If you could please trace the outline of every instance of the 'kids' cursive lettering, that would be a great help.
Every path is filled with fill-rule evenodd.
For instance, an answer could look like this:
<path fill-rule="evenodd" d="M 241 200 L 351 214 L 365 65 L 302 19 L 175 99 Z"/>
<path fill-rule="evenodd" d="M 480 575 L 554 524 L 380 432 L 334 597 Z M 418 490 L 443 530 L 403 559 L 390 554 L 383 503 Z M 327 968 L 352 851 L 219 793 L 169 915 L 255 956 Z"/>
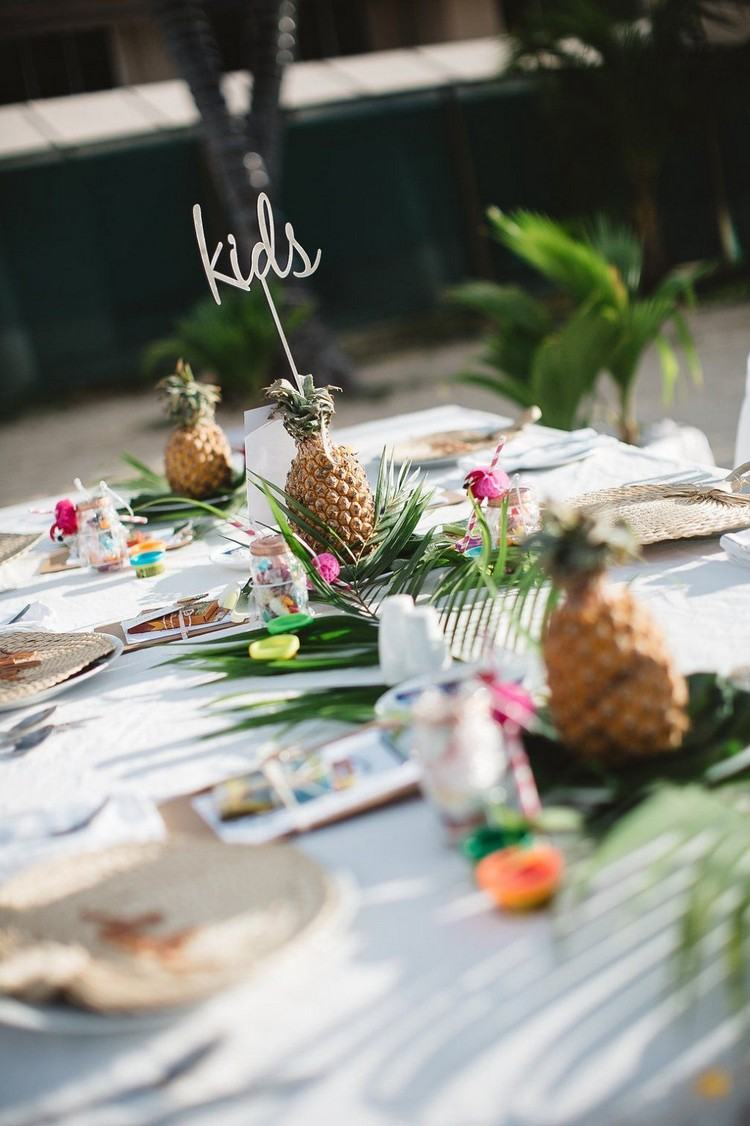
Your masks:
<path fill-rule="evenodd" d="M 232 275 L 217 270 L 216 266 L 224 247 L 223 241 L 218 243 L 212 255 L 209 255 L 203 224 L 201 207 L 196 203 L 193 208 L 193 218 L 199 250 L 211 293 L 217 304 L 221 304 L 217 281 L 248 292 L 256 279 L 263 289 L 294 377 L 299 387 L 301 382 L 266 279 L 270 272 L 283 279 L 291 275 L 297 278 L 309 277 L 317 270 L 322 252 L 318 249 L 313 260 L 297 240 L 291 223 L 285 223 L 284 232 L 288 245 L 286 263 L 282 265 L 277 259 L 275 222 L 270 201 L 266 193 L 260 193 L 257 204 L 257 215 L 260 238 L 252 247 L 249 274 L 243 275 L 238 256 L 236 237 L 230 233 L 227 237 Z"/>

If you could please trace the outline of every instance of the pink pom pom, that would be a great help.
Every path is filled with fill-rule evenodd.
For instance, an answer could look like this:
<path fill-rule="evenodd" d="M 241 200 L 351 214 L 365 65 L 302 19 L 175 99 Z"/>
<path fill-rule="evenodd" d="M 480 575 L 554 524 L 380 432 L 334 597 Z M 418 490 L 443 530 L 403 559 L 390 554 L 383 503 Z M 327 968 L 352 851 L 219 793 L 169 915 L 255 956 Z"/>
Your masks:
<path fill-rule="evenodd" d="M 323 552 L 313 557 L 312 563 L 316 570 L 323 580 L 329 583 L 333 583 L 339 578 L 340 572 L 340 564 L 334 555 L 327 552 Z"/>
<path fill-rule="evenodd" d="M 466 476 L 463 485 L 476 500 L 489 499 L 494 499 L 502 497 L 508 492 L 511 486 L 510 477 L 500 468 L 486 468 L 480 467 L 470 471 Z"/>
<path fill-rule="evenodd" d="M 73 502 L 68 499 L 62 499 L 55 505 L 55 520 L 50 530 L 50 539 L 56 540 L 56 533 L 66 536 L 71 536 L 77 534 L 77 514 L 76 507 Z"/>

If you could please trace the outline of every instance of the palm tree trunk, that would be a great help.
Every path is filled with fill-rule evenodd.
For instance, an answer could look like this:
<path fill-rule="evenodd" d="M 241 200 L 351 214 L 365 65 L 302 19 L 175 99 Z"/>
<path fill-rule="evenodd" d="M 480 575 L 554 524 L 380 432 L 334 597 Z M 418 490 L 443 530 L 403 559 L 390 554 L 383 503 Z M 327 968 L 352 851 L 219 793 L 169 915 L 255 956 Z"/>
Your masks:
<path fill-rule="evenodd" d="M 244 125 L 230 115 L 221 87 L 220 57 L 215 37 L 201 0 L 152 0 L 154 14 L 177 69 L 188 85 L 201 118 L 210 164 L 233 231 L 249 259 L 250 249 L 258 238 L 256 210 L 259 192 L 266 191 L 276 205 L 273 189 L 277 182 L 282 125 L 279 98 L 284 68 L 294 57 L 296 18 L 295 0 L 248 0 L 249 68 L 253 77 L 253 93 Z M 315 371 L 319 378 L 345 387 L 351 383 L 351 367 L 337 343 L 319 319 L 311 315 L 292 337 L 291 343 L 300 371 Z M 291 304 L 308 303 L 310 295 L 292 278 L 284 286 Z"/>
<path fill-rule="evenodd" d="M 200 115 L 211 168 L 234 231 L 241 246 L 249 247 L 257 239 L 257 224 L 255 216 L 256 194 L 250 186 L 245 165 L 245 141 L 241 127 L 230 115 L 221 87 L 221 74 L 219 53 L 214 34 L 200 0 L 153 0 L 154 15 L 164 37 L 166 46 L 180 74 L 187 83 Z"/>
<path fill-rule="evenodd" d="M 633 207 L 633 223 L 643 245 L 643 281 L 649 289 L 663 276 L 666 268 L 666 255 L 662 237 L 661 224 L 656 197 L 656 175 L 648 163 L 635 159 L 630 165 L 630 179 L 634 194 Z"/>
<path fill-rule="evenodd" d="M 711 121 L 707 126 L 706 140 L 713 193 L 714 210 L 719 242 L 724 261 L 730 265 L 736 265 L 741 261 L 742 255 L 741 247 L 734 223 L 726 185 L 723 160 L 715 121 Z"/>
<path fill-rule="evenodd" d="M 280 168 L 279 161 L 282 126 L 280 108 L 280 95 L 284 69 L 294 59 L 296 48 L 297 13 L 295 0 L 250 0 L 247 14 L 248 68 L 253 77 L 251 100 L 245 124 L 245 132 L 248 152 L 256 154 L 270 184 L 278 183 Z"/>

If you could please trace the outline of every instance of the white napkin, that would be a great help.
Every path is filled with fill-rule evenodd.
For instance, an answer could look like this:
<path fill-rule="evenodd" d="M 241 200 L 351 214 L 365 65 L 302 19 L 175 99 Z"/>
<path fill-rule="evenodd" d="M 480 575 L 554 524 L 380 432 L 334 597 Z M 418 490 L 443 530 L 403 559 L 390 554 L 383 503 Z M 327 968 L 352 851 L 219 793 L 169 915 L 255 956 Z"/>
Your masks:
<path fill-rule="evenodd" d="M 56 805 L 24 810 L 3 818 L 0 834 L 0 881 L 16 871 L 57 854 L 89 851 L 124 842 L 160 839 L 165 835 L 165 826 L 154 804 L 145 798 L 130 792 L 109 795 L 91 792 L 84 796 Z M 76 829 L 76 825 L 92 814 L 96 814 L 88 824 Z"/>
<path fill-rule="evenodd" d="M 739 532 L 727 533 L 720 538 L 720 546 L 731 560 L 742 565 L 750 566 L 750 528 Z"/>
<path fill-rule="evenodd" d="M 601 440 L 601 436 L 593 428 L 585 428 L 569 432 L 547 431 L 541 428 L 533 428 L 513 437 L 504 448 L 500 457 L 500 467 L 509 473 L 525 470 L 553 468 L 587 456 Z M 459 466 L 466 471 L 481 463 L 482 458 L 476 454 L 459 459 Z"/>
<path fill-rule="evenodd" d="M 7 631 L 15 631 L 27 629 L 34 631 L 43 630 L 55 631 L 57 627 L 57 620 L 54 611 L 47 605 L 40 601 L 33 601 L 18 622 L 13 623 L 12 619 L 23 609 L 23 605 L 18 605 L 5 616 L 0 624 L 0 630 Z"/>

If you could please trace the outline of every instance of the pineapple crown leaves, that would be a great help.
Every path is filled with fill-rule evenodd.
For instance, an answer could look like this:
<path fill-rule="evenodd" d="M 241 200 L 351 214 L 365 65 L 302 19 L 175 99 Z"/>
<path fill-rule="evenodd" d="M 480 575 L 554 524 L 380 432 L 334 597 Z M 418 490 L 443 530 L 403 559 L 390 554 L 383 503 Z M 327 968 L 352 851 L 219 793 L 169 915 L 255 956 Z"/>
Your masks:
<path fill-rule="evenodd" d="M 334 386 L 316 387 L 311 374 L 303 377 L 301 390 L 296 387 L 287 379 L 278 379 L 267 388 L 266 394 L 276 405 L 271 417 L 281 417 L 285 428 L 294 440 L 299 442 L 316 435 L 324 435 L 335 412 L 335 406 L 331 392 L 342 390 Z"/>
<path fill-rule="evenodd" d="M 541 564 L 554 581 L 563 584 L 600 574 L 610 565 L 638 557 L 638 543 L 630 526 L 621 519 L 614 520 L 604 512 L 593 512 L 561 505 L 549 507 L 545 516 L 542 530 L 529 537 L 523 547 L 538 553 Z"/>
<path fill-rule="evenodd" d="M 168 416 L 182 426 L 191 427 L 204 420 L 209 421 L 214 418 L 216 404 L 220 401 L 221 393 L 218 386 L 197 381 L 189 364 L 180 359 L 177 363 L 175 372 L 160 381 L 157 385 L 157 390 L 163 398 Z"/>

